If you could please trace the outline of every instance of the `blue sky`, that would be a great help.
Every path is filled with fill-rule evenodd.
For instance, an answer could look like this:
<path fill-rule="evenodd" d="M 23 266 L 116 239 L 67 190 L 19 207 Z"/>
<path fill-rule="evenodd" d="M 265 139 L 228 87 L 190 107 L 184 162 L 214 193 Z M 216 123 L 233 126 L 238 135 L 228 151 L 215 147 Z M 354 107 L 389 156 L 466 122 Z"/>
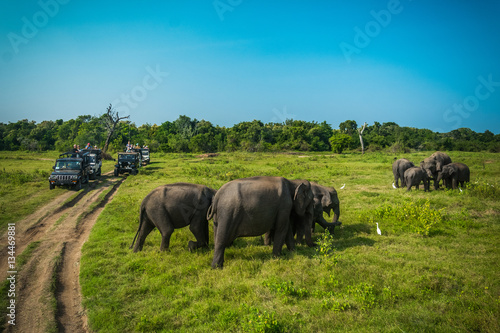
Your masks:
<path fill-rule="evenodd" d="M 500 1 L 429 0 L 351 1 L 272 1 L 246 0 L 172 1 L 108 1 L 42 0 L 24 2 L 2 1 L 0 9 L 0 122 L 14 122 L 23 118 L 37 121 L 75 118 L 79 115 L 101 115 L 111 102 L 120 115 L 130 115 L 131 122 L 157 124 L 175 120 L 181 115 L 208 120 L 215 125 L 230 126 L 243 121 L 283 122 L 286 118 L 329 123 L 334 128 L 349 118 L 360 124 L 393 121 L 400 125 L 446 132 L 464 126 L 480 132 L 500 133 Z"/>

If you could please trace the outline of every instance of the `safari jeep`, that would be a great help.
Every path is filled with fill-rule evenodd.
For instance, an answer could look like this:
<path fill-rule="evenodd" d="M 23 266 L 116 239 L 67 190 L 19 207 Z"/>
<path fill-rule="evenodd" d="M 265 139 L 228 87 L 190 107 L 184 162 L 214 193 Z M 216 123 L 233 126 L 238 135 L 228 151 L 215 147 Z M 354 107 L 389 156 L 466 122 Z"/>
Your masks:
<path fill-rule="evenodd" d="M 145 166 L 146 165 L 150 163 L 150 152 L 148 148 L 141 148 L 142 156 L 142 162 Z"/>
<path fill-rule="evenodd" d="M 136 152 L 119 152 L 118 155 L 117 165 L 115 163 L 114 176 L 118 176 L 120 174 L 124 173 L 128 173 L 134 175 L 138 174 L 138 169 L 141 165 L 140 154 Z"/>
<path fill-rule="evenodd" d="M 101 176 L 102 158 L 101 152 L 103 152 L 99 149 L 84 149 L 80 151 L 86 153 L 87 152 L 89 153 L 90 163 L 90 175 L 89 173 L 90 179 L 94 180 L 97 177 Z"/>
<path fill-rule="evenodd" d="M 88 153 L 79 153 L 67 152 L 60 155 L 53 167 L 53 171 L 49 177 L 49 187 L 52 191 L 56 186 L 70 186 L 78 190 L 82 189 L 82 184 L 89 182 L 90 168 L 90 157 Z"/>

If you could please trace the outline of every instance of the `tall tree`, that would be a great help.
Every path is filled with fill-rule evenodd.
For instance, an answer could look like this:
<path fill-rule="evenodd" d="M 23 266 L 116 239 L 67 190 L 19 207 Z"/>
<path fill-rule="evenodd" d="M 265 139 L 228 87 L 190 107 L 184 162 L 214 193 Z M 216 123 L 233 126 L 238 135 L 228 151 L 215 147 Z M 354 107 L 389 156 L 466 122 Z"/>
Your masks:
<path fill-rule="evenodd" d="M 107 109 L 107 113 L 103 115 L 104 124 L 107 130 L 107 136 L 103 150 L 103 152 L 106 152 L 108 148 L 110 140 L 114 133 L 117 125 L 118 125 L 120 121 L 124 119 L 128 119 L 131 115 L 127 116 L 120 117 L 117 111 L 116 111 L 112 108 L 112 104 L 110 104 Z"/>

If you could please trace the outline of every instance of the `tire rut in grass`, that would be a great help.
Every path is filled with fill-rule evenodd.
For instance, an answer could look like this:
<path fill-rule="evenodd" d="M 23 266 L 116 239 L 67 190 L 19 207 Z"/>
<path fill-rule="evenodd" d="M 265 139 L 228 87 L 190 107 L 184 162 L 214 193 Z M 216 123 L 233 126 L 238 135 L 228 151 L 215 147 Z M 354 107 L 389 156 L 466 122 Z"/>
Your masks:
<path fill-rule="evenodd" d="M 57 324 L 60 332 L 87 332 L 87 320 L 82 305 L 81 293 L 79 281 L 79 276 L 81 252 L 81 248 L 88 238 L 89 234 L 99 215 L 106 205 L 112 198 L 125 178 L 123 178 L 112 186 L 110 190 L 99 203 L 88 212 L 84 213 L 84 218 L 82 222 L 78 224 L 75 230 L 75 237 L 66 243 L 65 250 L 62 256 L 62 264 L 57 276 L 56 283 L 57 317 Z"/>
<path fill-rule="evenodd" d="M 62 195 L 54 200 L 59 204 L 50 203 L 37 211 L 42 218 L 35 214 L 16 224 L 16 254 L 21 253 L 31 242 L 39 241 L 40 245 L 33 251 L 22 269 L 17 273 L 16 326 L 7 325 L 6 332 L 44 332 L 48 331 L 71 332 L 87 332 L 87 321 L 81 303 L 81 298 L 79 282 L 79 266 L 82 245 L 86 241 L 97 218 L 107 203 L 111 201 L 116 192 L 125 179 L 103 175 L 100 181 L 89 184 L 88 188 L 70 201 L 71 205 L 65 203 L 71 195 Z M 6 267 L 7 261 L 0 258 L 1 268 Z M 0 275 L 5 275 L 8 269 L 2 269 Z M 3 243 L 0 248 L 4 249 Z"/>

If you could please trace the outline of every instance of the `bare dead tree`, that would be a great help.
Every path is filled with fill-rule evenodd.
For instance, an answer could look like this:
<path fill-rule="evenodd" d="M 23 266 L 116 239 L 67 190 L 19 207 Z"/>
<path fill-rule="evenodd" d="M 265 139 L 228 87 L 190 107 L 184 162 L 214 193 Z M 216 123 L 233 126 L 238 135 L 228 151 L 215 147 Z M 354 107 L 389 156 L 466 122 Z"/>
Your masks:
<path fill-rule="evenodd" d="M 107 130 L 107 136 L 105 144 L 102 152 L 106 152 L 108 148 L 111 139 L 117 126 L 121 120 L 130 118 L 130 114 L 129 116 L 120 117 L 117 111 L 114 110 L 111 104 L 108 107 L 104 116 L 104 124 Z"/>
<path fill-rule="evenodd" d="M 358 129 L 358 134 L 359 134 L 362 151 L 362 154 L 364 154 L 364 144 L 362 136 L 363 132 L 365 129 L 367 125 L 367 123 L 365 122 L 362 128 Z"/>

